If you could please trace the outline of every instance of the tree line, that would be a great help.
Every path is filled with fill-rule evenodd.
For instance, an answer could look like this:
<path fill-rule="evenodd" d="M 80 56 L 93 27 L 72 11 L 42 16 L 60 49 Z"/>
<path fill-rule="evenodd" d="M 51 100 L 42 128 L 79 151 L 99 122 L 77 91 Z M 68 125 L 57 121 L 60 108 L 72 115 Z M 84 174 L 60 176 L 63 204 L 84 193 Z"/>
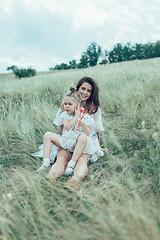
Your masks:
<path fill-rule="evenodd" d="M 86 51 L 83 52 L 78 63 L 75 59 L 72 60 L 67 63 L 56 64 L 55 67 L 50 67 L 49 70 L 62 70 L 81 68 L 85 68 L 95 66 L 98 64 L 117 63 L 117 62 L 128 61 L 139 59 L 139 60 L 152 58 L 156 57 L 160 57 L 160 41 L 155 42 L 157 43 L 147 43 L 145 44 L 137 43 L 133 45 L 129 42 L 125 44 L 117 43 L 110 52 L 106 50 L 102 51 L 102 47 L 95 42 L 91 42 L 89 46 L 87 47 Z"/>
<path fill-rule="evenodd" d="M 87 47 L 86 51 L 83 52 L 78 63 L 75 59 L 72 60 L 67 63 L 56 64 L 55 67 L 50 67 L 49 70 L 65 70 L 72 69 L 85 68 L 95 66 L 98 64 L 105 64 L 114 63 L 139 59 L 140 60 L 158 57 L 160 57 L 160 40 L 155 43 L 147 43 L 145 44 L 137 43 L 133 45 L 132 46 L 130 42 L 125 44 L 117 43 L 113 48 L 111 51 L 104 50 L 103 52 L 102 47 L 95 42 L 91 42 L 89 46 Z M 28 68 L 18 68 L 17 66 L 13 65 L 9 67 L 8 66 L 6 70 L 10 70 L 14 73 L 17 78 L 29 77 L 37 75 L 36 74 L 36 70 L 30 67 Z"/>

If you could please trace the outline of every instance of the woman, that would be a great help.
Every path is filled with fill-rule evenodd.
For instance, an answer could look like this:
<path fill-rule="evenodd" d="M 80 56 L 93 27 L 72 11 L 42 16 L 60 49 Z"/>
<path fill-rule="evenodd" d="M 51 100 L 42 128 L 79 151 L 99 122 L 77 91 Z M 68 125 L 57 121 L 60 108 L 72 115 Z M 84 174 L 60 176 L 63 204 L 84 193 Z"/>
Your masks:
<path fill-rule="evenodd" d="M 103 127 L 101 120 L 101 112 L 99 106 L 100 106 L 98 94 L 98 88 L 96 83 L 92 78 L 88 77 L 84 77 L 77 82 L 76 90 L 81 94 L 82 100 L 82 105 L 84 108 L 86 113 L 87 113 L 94 119 L 96 127 L 96 131 L 94 135 L 93 135 L 95 143 L 95 147 L 99 148 L 100 142 L 100 132 L 104 130 Z M 69 188 L 73 188 L 74 190 L 78 190 L 79 188 L 79 183 L 88 173 L 88 168 L 87 164 L 89 159 L 94 162 L 97 161 L 98 157 L 104 155 L 101 153 L 105 151 L 101 147 L 101 152 L 97 153 L 92 156 L 92 158 L 87 154 L 83 153 L 80 157 L 75 168 L 73 176 L 69 179 L 65 185 L 65 186 Z M 55 181 L 56 179 L 64 173 L 66 165 L 71 157 L 71 153 L 66 150 L 63 150 L 63 149 L 58 151 L 57 158 L 56 162 L 53 165 L 48 174 L 51 179 Z M 63 109 L 63 104 L 61 108 L 58 113 L 54 122 L 54 123 L 58 123 L 61 113 L 62 115 Z M 50 139 L 51 139 L 50 133 L 46 133 L 44 137 Z M 85 140 L 83 138 L 79 138 L 76 147 L 80 142 Z M 61 124 L 58 133 L 62 133 L 63 128 Z"/>

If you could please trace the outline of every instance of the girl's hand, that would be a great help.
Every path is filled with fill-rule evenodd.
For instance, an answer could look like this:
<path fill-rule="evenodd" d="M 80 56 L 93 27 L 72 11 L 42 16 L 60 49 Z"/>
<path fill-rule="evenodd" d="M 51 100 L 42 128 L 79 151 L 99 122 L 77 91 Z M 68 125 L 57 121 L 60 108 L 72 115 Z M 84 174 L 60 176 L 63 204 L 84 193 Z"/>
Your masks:
<path fill-rule="evenodd" d="M 82 128 L 84 127 L 82 126 L 85 126 L 84 122 L 81 120 L 78 121 L 78 126 Z"/>
<path fill-rule="evenodd" d="M 81 127 L 84 133 L 88 136 L 89 136 L 90 132 L 90 126 L 85 124 L 82 120 L 81 118 L 78 122 L 78 126 L 80 130 L 80 126 Z"/>
<path fill-rule="evenodd" d="M 81 117 L 84 115 L 85 109 L 82 107 L 79 108 L 80 114 Z"/>
<path fill-rule="evenodd" d="M 82 120 L 84 116 L 83 117 L 85 110 L 83 107 L 80 107 L 79 110 L 79 116 L 80 118 L 78 122 L 78 129 L 80 129 L 80 125 L 82 128 L 81 124 L 81 120 Z"/>
<path fill-rule="evenodd" d="M 75 107 L 75 115 L 78 119 L 79 117 L 79 106 Z"/>

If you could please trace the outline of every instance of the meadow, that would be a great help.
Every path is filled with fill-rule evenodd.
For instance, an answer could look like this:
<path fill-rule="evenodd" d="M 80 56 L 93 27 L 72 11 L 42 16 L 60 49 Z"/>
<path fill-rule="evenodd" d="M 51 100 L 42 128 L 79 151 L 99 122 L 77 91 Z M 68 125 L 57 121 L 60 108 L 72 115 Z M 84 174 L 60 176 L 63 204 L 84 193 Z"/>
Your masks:
<path fill-rule="evenodd" d="M 0 74 L 0 81 L 0 199 L 0 240 L 70 240 L 160 240 L 160 234 L 160 116 L 160 58 L 145 60 L 140 60 L 103 65 L 84 69 L 60 71 L 40 72 L 34 77 L 18 79 L 12 74 Z M 69 192 L 63 187 L 68 178 L 62 175 L 55 184 L 43 175 L 36 174 L 35 170 L 40 166 L 42 160 L 33 158 L 30 154 L 36 151 L 43 140 L 43 134 L 47 131 L 57 131 L 57 127 L 52 124 L 60 104 L 63 95 L 71 84 L 75 85 L 82 76 L 89 76 L 94 78 L 98 84 L 103 124 L 105 129 L 101 136 L 101 144 L 106 150 L 105 154 L 95 163 L 89 163 L 89 175 L 82 181 L 80 190 L 76 193 Z"/>

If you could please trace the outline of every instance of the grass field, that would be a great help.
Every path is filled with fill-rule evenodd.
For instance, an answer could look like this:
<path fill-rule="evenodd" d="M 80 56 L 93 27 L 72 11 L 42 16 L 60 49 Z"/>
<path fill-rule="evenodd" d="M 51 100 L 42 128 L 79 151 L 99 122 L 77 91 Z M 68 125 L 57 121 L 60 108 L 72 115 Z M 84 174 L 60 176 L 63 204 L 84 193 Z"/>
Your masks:
<path fill-rule="evenodd" d="M 125 62 L 100 66 L 84 69 L 47 72 L 39 72 L 35 77 L 23 79 L 16 79 L 13 74 L 0 74 L 0 124 L 1 128 L 0 143 L 0 240 L 65 240 L 160 240 L 160 234 L 160 151 L 160 58 L 148 60 Z M 100 91 L 100 99 L 103 121 L 105 130 L 101 135 L 101 145 L 107 149 L 106 154 L 93 164 L 89 164 L 89 175 L 82 181 L 80 190 L 77 194 L 70 193 L 62 187 L 68 178 L 63 176 L 55 184 L 43 176 L 35 173 L 35 169 L 41 164 L 41 160 L 33 158 L 29 154 L 36 151 L 43 140 L 43 134 L 47 131 L 58 131 L 52 122 L 60 105 L 63 94 L 68 90 L 68 86 L 76 83 L 82 76 L 89 76 L 94 78 L 98 84 Z"/>

